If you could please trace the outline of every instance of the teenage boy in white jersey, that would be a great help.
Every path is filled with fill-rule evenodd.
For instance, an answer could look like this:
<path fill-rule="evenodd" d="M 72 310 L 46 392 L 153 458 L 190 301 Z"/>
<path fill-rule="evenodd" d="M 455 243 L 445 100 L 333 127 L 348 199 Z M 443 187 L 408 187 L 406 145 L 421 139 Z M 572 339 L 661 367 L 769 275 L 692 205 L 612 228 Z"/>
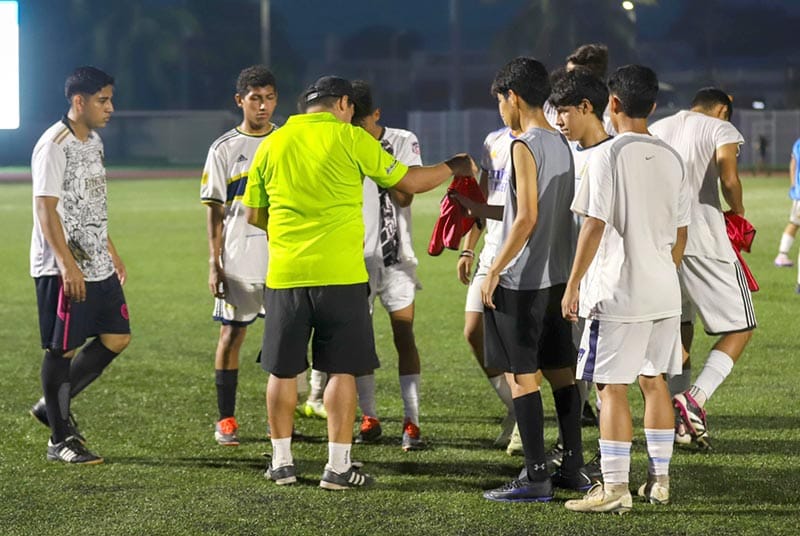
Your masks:
<path fill-rule="evenodd" d="M 789 215 L 789 220 L 782 234 L 779 245 L 778 254 L 774 261 L 775 266 L 780 267 L 791 267 L 795 265 L 788 255 L 791 248 L 794 242 L 797 231 L 800 226 L 800 168 L 798 168 L 798 160 L 800 160 L 800 138 L 794 142 L 792 149 L 790 158 L 789 173 L 790 183 L 789 196 L 792 200 L 792 204 Z M 800 255 L 798 258 L 798 275 L 796 293 L 800 294 Z"/>
<path fill-rule="evenodd" d="M 33 225 L 30 256 L 30 274 L 35 279 L 42 347 L 45 351 L 41 372 L 44 397 L 33 406 L 30 414 L 52 430 L 47 449 L 47 460 L 79 464 L 102 464 L 103 459 L 87 449 L 70 413 L 70 400 L 100 376 L 103 371 L 130 342 L 129 315 L 122 288 L 126 278 L 126 270 L 108 234 L 106 175 L 102 140 L 94 130 L 105 126 L 114 110 L 112 102 L 114 78 L 94 67 L 79 67 L 67 79 L 64 92 L 71 107 L 64 117 L 45 131 L 34 148 L 32 159 L 33 199 Z M 88 338 L 94 339 L 84 346 Z"/>
<path fill-rule="evenodd" d="M 592 153 L 587 176 L 582 180 L 571 210 L 585 217 L 578 240 L 576 256 L 562 302 L 563 316 L 575 322 L 579 314 L 587 320 L 579 351 L 577 377 L 595 382 L 601 398 L 600 442 L 603 483 L 595 484 L 583 499 L 567 501 L 566 508 L 580 512 L 628 512 L 633 504 L 629 490 L 632 424 L 627 389 L 638 378 L 645 401 L 644 423 L 650 464 L 647 481 L 638 491 L 652 503 L 666 503 L 669 499 L 669 463 L 672 453 L 673 416 L 668 389 L 662 374 L 680 370 L 681 357 L 679 327 L 681 295 L 676 271 L 684 248 L 690 205 L 681 159 L 673 149 L 647 132 L 647 118 L 654 108 L 659 85 L 655 73 L 647 67 L 629 64 L 612 74 L 609 81 L 611 119 L 619 135 Z"/>
<path fill-rule="evenodd" d="M 459 280 L 468 287 L 465 309 L 464 335 L 475 357 L 498 396 L 506 407 L 507 413 L 502 423 L 501 431 L 495 440 L 495 445 L 502 448 L 509 448 L 508 454 L 521 453 L 522 448 L 517 431 L 515 446 L 510 445 L 516 421 L 510 388 L 501 369 L 487 368 L 484 364 L 484 339 L 483 320 L 484 306 L 481 298 L 480 287 L 486 275 L 486 271 L 493 261 L 502 232 L 502 223 L 492 219 L 486 219 L 483 226 L 474 225 L 464 238 L 464 246 L 457 263 L 457 272 Z M 507 126 L 489 133 L 485 138 L 482 157 L 480 162 L 481 168 L 480 185 L 486 196 L 488 205 L 503 205 L 507 194 L 511 163 L 510 151 L 512 142 L 521 132 L 512 130 Z M 485 227 L 484 243 L 479 256 L 475 272 L 471 279 L 475 257 L 474 249 L 484 228 Z"/>
<path fill-rule="evenodd" d="M 416 276 L 417 259 L 413 250 L 411 231 L 411 203 L 414 196 L 392 189 L 381 188 L 367 176 L 363 186 L 363 214 L 365 229 L 365 263 L 369 274 L 370 294 L 370 308 L 373 312 L 376 295 L 389 314 L 395 346 L 398 353 L 398 371 L 404 410 L 404 416 L 401 446 L 404 451 L 417 450 L 425 447 L 420 435 L 419 415 L 420 360 L 413 330 L 415 292 L 421 288 Z M 357 80 L 352 83 L 355 108 L 352 123 L 363 128 L 381 143 L 382 148 L 409 167 L 422 165 L 419 143 L 415 134 L 406 130 L 385 127 L 379 124 L 381 109 L 373 104 L 372 92 L 368 82 Z M 375 375 L 371 373 L 356 377 L 356 382 L 362 419 L 355 442 L 368 442 L 377 440 L 382 432 L 375 401 Z"/>
<path fill-rule="evenodd" d="M 697 92 L 691 108 L 652 124 L 651 132 L 672 146 L 684 160 L 692 198 L 692 222 L 689 226 L 686 249 L 679 273 L 684 297 L 682 320 L 682 338 L 686 356 L 683 373 L 669 381 L 679 422 L 676 431 L 676 440 L 680 441 L 684 429 L 701 448 L 711 448 L 704 405 L 730 373 L 746 347 L 757 324 L 750 291 L 727 234 L 719 193 L 720 186 L 726 202 L 734 213 L 743 216 L 742 187 L 738 174 L 737 157 L 744 138 L 729 121 L 732 113 L 732 99 L 723 91 L 716 88 L 704 88 Z M 691 387 L 690 353 L 694 319 L 698 313 L 707 333 L 720 337 L 708 355 L 703 369 Z"/>
<path fill-rule="evenodd" d="M 247 183 L 247 174 L 258 146 L 276 127 L 270 120 L 277 104 L 276 82 L 272 73 L 263 65 L 254 65 L 241 71 L 238 77 L 234 99 L 244 116 L 241 124 L 220 136 L 210 147 L 203 172 L 200 191 L 201 201 L 207 208 L 207 229 L 209 249 L 209 291 L 215 299 L 213 318 L 221 323 L 215 358 L 215 379 L 219 417 L 215 425 L 215 439 L 221 446 L 239 446 L 238 425 L 235 416 L 235 409 L 240 349 L 244 341 L 248 325 L 264 314 L 263 297 L 268 258 L 266 232 L 247 223 L 241 199 Z"/>
<path fill-rule="evenodd" d="M 504 370 L 511 390 L 525 457 L 525 467 L 519 476 L 507 484 L 484 493 L 485 498 L 496 501 L 543 502 L 553 499 L 553 486 L 579 490 L 588 488 L 592 482 L 583 467 L 580 421 L 580 398 L 574 379 L 575 353 L 569 324 L 561 317 L 560 304 L 574 251 L 574 221 L 568 208 L 574 193 L 574 169 L 568 143 L 564 137 L 548 125 L 541 108 L 550 93 L 549 76 L 544 66 L 535 59 L 520 57 L 510 62 L 498 72 L 492 86 L 503 122 L 514 130 L 523 132 L 511 145 L 511 173 L 505 202 L 503 207 L 465 203 L 462 196 L 456 198 L 476 216 L 504 220 L 497 252 L 481 285 L 481 297 L 485 306 L 484 323 L 486 338 L 485 365 Z M 543 431 L 544 419 L 540 388 L 542 374 L 550 381 L 565 445 L 562 466 L 551 476 L 547 468 Z"/>

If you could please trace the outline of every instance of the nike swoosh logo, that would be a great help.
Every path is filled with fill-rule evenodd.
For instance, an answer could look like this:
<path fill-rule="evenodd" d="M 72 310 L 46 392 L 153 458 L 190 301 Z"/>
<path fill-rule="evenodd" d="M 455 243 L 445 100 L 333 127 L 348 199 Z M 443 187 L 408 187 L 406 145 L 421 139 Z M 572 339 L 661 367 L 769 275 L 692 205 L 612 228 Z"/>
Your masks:
<path fill-rule="evenodd" d="M 654 155 L 649 155 L 651 156 L 647 156 L 646 155 L 645 160 L 650 160 L 654 158 L 656 156 Z"/>

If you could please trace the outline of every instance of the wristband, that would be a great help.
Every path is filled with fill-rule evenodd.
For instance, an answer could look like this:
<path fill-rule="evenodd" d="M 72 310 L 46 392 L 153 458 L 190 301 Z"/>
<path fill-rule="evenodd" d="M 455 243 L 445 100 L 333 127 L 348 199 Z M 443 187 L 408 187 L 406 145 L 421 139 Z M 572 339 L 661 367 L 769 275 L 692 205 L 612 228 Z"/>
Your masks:
<path fill-rule="evenodd" d="M 460 257 L 465 257 L 474 258 L 474 251 L 467 249 L 463 250 L 462 250 L 459 256 Z"/>

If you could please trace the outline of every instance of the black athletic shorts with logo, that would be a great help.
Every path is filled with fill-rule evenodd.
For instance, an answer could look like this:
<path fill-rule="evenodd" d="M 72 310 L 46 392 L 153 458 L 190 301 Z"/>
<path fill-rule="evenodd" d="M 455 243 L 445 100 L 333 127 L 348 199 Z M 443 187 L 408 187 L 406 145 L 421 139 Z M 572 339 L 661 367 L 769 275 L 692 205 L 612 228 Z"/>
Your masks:
<path fill-rule="evenodd" d="M 359 374 L 369 372 L 380 366 L 375 349 L 372 321 L 369 311 L 368 295 L 369 289 L 367 283 L 351 285 L 337 285 L 283 289 L 265 288 L 265 320 L 261 356 L 261 363 L 264 370 L 282 378 L 294 377 L 308 368 L 307 357 L 308 340 L 312 340 L 312 365 L 314 369 L 328 373 Z"/>
<path fill-rule="evenodd" d="M 576 366 L 577 353 L 573 342 L 570 323 L 563 318 L 561 311 L 561 301 L 565 288 L 564 283 L 552 287 L 536 290 L 512 290 L 498 286 L 493 296 L 494 310 L 486 308 L 484 312 L 484 323 L 485 335 L 484 344 L 485 366 L 517 374 L 534 373 L 540 369 L 555 369 Z"/>
<path fill-rule="evenodd" d="M 65 296 L 61 276 L 43 276 L 34 279 L 37 297 L 42 348 L 58 350 L 64 352 L 80 347 L 88 338 L 104 334 L 130 334 L 128 310 L 124 295 L 117 275 L 115 274 L 104 280 L 86 283 L 86 299 L 82 302 L 73 301 Z"/>

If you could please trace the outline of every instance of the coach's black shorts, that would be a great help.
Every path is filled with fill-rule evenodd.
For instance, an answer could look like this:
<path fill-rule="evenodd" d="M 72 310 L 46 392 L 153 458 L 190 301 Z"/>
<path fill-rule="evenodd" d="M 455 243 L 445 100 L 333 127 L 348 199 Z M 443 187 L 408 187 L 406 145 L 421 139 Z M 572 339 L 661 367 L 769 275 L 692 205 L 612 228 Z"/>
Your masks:
<path fill-rule="evenodd" d="M 312 365 L 314 369 L 329 373 L 361 374 L 379 368 L 379 362 L 376 354 L 371 317 L 369 311 L 367 282 L 353 285 L 337 285 L 283 289 L 265 288 L 265 324 L 262 346 L 262 368 L 279 377 L 294 377 L 308 367 L 307 358 L 308 339 L 312 337 Z"/>
<path fill-rule="evenodd" d="M 82 302 L 75 302 L 64 295 L 63 284 L 60 276 L 44 276 L 35 278 L 42 348 L 58 350 L 66 352 L 82 345 L 88 338 L 104 334 L 129 334 L 130 330 L 128 311 L 124 295 L 117 274 L 113 275 L 102 281 L 86 283 L 86 299 Z"/>
<path fill-rule="evenodd" d="M 576 366 L 577 354 L 572 338 L 570 324 L 562 316 L 560 304 L 566 285 L 562 284 L 539 290 L 512 290 L 497 286 L 493 298 L 496 309 L 486 308 L 484 314 L 485 339 L 484 344 L 485 366 L 517 374 L 534 373 L 540 369 L 554 369 Z"/>

